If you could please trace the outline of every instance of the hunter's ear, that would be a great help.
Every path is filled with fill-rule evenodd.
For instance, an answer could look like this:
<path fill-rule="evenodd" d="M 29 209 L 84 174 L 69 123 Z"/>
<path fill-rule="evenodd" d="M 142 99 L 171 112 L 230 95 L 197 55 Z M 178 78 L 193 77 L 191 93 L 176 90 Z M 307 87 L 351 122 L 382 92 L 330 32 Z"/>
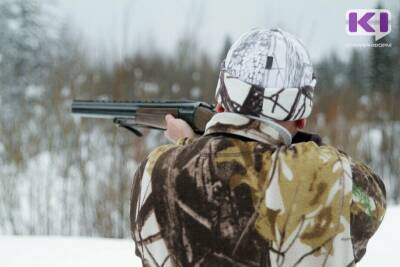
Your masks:
<path fill-rule="evenodd" d="M 219 103 L 218 103 L 215 108 L 216 112 L 224 112 L 225 110 L 221 104 Z"/>
<path fill-rule="evenodd" d="M 305 128 L 306 124 L 306 122 L 307 122 L 305 118 L 295 121 L 296 126 L 298 129 L 302 129 Z"/>

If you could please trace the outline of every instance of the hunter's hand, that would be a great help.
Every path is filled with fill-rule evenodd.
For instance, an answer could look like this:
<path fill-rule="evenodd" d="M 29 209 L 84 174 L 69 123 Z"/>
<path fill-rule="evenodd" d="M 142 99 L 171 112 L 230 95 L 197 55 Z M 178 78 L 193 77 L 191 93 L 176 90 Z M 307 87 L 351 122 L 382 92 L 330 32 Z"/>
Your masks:
<path fill-rule="evenodd" d="M 195 134 L 193 130 L 188 123 L 181 119 L 177 119 L 172 116 L 172 115 L 168 114 L 165 116 L 166 126 L 166 130 L 164 133 L 165 137 L 171 141 L 175 143 L 178 139 L 182 138 L 187 137 L 191 138 L 195 136 Z"/>

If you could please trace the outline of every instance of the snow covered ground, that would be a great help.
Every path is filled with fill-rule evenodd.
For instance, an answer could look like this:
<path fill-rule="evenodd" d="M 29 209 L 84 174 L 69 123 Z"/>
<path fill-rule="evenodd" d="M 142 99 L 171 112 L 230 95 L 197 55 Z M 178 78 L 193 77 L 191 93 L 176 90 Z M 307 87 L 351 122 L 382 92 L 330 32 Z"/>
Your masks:
<path fill-rule="evenodd" d="M 140 267 L 141 263 L 134 254 L 134 246 L 133 241 L 129 240 L 102 239 L 90 238 L 48 237 L 24 237 L 4 236 L 0 238 L 0 266 L 5 267 L 88 267 L 92 266 L 101 267 Z M 396 252 L 398 244 L 400 244 L 400 207 L 389 208 L 382 226 L 370 242 L 367 250 L 367 254 L 358 266 L 363 267 L 392 266 L 398 266 L 394 261 L 396 257 Z"/>
<path fill-rule="evenodd" d="M 100 267 L 141 267 L 141 262 L 134 254 L 134 243 L 130 240 L 104 239 L 96 238 L 54 237 L 20 237 L 6 236 L 0 238 L 0 266 L 5 267 L 89 267 L 93 266 Z"/>

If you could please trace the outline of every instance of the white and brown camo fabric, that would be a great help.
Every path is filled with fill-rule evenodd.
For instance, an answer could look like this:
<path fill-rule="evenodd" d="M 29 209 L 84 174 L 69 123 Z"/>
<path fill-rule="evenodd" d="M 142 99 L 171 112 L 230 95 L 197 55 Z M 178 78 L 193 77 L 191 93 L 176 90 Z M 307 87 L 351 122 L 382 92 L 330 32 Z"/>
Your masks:
<path fill-rule="evenodd" d="M 385 213 L 385 188 L 380 179 L 366 165 L 354 161 L 349 157 L 331 146 L 307 142 L 291 144 L 286 132 L 273 123 L 252 119 L 239 114 L 223 113 L 215 115 L 208 125 L 205 135 L 197 139 L 183 139 L 178 144 L 162 146 L 153 151 L 141 164 L 134 177 L 131 203 L 131 231 L 136 244 L 136 253 L 142 260 L 144 266 L 219 266 L 289 267 L 300 266 L 314 267 L 323 266 L 354 266 L 365 254 L 368 241 L 378 228 Z"/>

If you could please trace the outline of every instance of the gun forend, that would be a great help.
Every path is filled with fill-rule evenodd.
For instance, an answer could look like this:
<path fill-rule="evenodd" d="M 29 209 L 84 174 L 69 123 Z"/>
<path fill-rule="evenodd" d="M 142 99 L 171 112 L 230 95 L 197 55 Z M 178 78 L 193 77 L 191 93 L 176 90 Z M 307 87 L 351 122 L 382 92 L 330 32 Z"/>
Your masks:
<path fill-rule="evenodd" d="M 214 113 L 213 107 L 205 102 L 181 100 L 175 101 L 112 101 L 74 100 L 72 104 L 72 113 L 82 117 L 100 118 L 107 119 L 111 119 L 116 123 L 137 133 L 134 127 L 143 127 L 159 129 L 165 129 L 165 115 L 170 114 L 177 118 L 183 119 L 193 128 L 196 133 L 204 133 L 206 124 L 210 120 Z"/>

